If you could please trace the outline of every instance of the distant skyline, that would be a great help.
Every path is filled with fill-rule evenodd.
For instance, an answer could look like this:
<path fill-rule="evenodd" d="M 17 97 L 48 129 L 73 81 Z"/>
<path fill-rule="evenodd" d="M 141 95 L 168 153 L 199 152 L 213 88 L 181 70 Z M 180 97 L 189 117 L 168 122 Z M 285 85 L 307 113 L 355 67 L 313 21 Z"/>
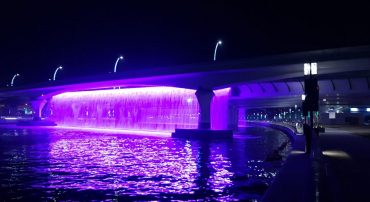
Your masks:
<path fill-rule="evenodd" d="M 118 2 L 68 2 L 60 1 L 30 2 L 19 2 L 1 3 L 0 10 L 0 86 L 5 87 L 15 73 L 21 74 L 14 85 L 43 82 L 47 82 L 58 66 L 63 65 L 63 71 L 58 72 L 58 79 L 68 78 L 86 75 L 95 75 L 113 72 L 114 64 L 118 56 L 123 55 L 125 59 L 117 66 L 117 72 L 128 70 L 153 68 L 205 62 L 212 62 L 214 46 L 218 40 L 224 41 L 217 54 L 217 61 L 231 60 L 280 53 L 364 45 L 370 45 L 370 14 L 366 5 L 317 3 L 313 1 L 308 4 L 298 3 L 283 5 L 276 1 L 253 1 L 245 3 L 236 3 L 228 1 L 213 1 L 209 3 L 194 1 L 147 1 L 131 3 L 126 1 Z"/>

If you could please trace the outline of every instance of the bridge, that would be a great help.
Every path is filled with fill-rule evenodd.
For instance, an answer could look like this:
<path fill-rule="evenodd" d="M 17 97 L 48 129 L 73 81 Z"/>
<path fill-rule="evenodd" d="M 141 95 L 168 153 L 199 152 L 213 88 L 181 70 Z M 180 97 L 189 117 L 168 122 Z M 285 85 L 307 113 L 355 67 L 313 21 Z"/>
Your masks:
<path fill-rule="evenodd" d="M 332 49 L 277 55 L 233 61 L 219 62 L 151 69 L 124 72 L 115 74 L 108 74 L 97 76 L 88 76 L 81 78 L 75 78 L 16 87 L 0 89 L 0 102 L 4 107 L 16 100 L 19 103 L 32 102 L 36 117 L 41 117 L 43 107 L 53 96 L 68 92 L 90 91 L 99 90 L 137 88 L 163 86 L 197 90 L 201 88 L 205 92 L 226 88 L 232 88 L 227 104 L 230 124 L 236 126 L 237 113 L 240 109 L 286 107 L 301 106 L 301 96 L 304 91 L 303 78 L 303 66 L 305 62 L 313 61 L 318 63 L 318 76 L 320 91 L 320 102 L 323 115 L 330 110 L 338 111 L 338 106 L 355 107 L 366 107 L 370 98 L 369 92 L 370 88 L 370 47 L 349 48 Z M 200 96 L 197 97 L 199 102 L 210 103 L 209 98 L 203 97 L 204 101 L 199 101 Z M 203 118 L 211 115 L 203 114 Z M 209 105 L 202 108 L 210 108 Z M 328 115 L 322 116 L 328 119 Z M 209 122 L 208 118 L 204 122 Z M 348 112 L 347 108 L 344 112 Z"/>
<path fill-rule="evenodd" d="M 337 126 L 346 124 L 368 124 L 370 111 L 370 47 L 355 47 L 304 52 L 225 62 L 219 62 L 124 72 L 122 73 L 92 76 L 0 89 L 0 116 L 7 118 L 21 117 L 26 114 L 17 115 L 17 107 L 27 105 L 32 106 L 34 119 L 50 118 L 59 125 L 90 128 L 112 128 L 122 130 L 162 131 L 171 132 L 178 128 L 193 129 L 232 130 L 247 121 L 262 122 L 274 120 L 279 121 L 301 121 L 301 97 L 304 92 L 303 64 L 307 62 L 318 62 L 318 73 L 317 77 L 320 90 L 320 118 L 319 123 L 327 125 L 336 125 L 337 128 L 329 128 L 320 138 L 323 157 L 311 159 L 303 154 L 305 141 L 302 136 L 294 135 L 293 150 L 286 163 L 262 201 L 314 201 L 318 194 L 318 190 L 326 196 L 319 196 L 325 200 L 332 197 L 329 190 L 317 188 L 317 176 L 323 175 L 321 170 L 313 170 L 313 165 L 318 165 L 319 169 L 325 169 L 325 180 L 319 179 L 320 183 L 337 182 L 331 178 L 345 177 L 345 183 L 327 186 L 334 190 L 350 190 L 348 184 L 357 188 L 348 193 L 346 200 L 355 197 L 363 197 L 367 192 L 366 181 L 354 180 L 361 172 L 363 177 L 367 177 L 368 158 L 360 155 L 370 147 L 367 142 L 350 134 L 360 131 Z M 284 123 L 276 126 L 295 131 Z M 353 164 L 349 165 L 343 162 L 352 156 Z M 316 147 L 315 155 L 321 154 L 320 148 Z M 338 169 L 344 165 L 348 167 L 346 171 Z M 346 172 L 353 167 L 357 168 L 352 172 Z M 368 127 L 361 133 L 368 134 Z M 290 114 L 290 119 L 286 118 L 286 113 Z M 334 162 L 330 157 L 338 158 Z M 357 185 L 351 185 L 353 180 Z"/>

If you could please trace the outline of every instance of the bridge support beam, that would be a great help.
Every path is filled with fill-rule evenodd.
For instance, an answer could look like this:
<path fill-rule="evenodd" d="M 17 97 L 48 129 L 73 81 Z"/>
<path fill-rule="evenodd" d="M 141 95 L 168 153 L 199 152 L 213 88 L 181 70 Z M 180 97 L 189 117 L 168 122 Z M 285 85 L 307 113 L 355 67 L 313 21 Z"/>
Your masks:
<path fill-rule="evenodd" d="M 34 113 L 34 120 L 40 120 L 42 116 L 42 110 L 45 105 L 47 102 L 47 100 L 43 99 L 39 99 L 41 100 L 35 100 L 31 101 L 32 108 Z"/>
<path fill-rule="evenodd" d="M 233 130 L 239 129 L 238 128 L 238 123 L 239 109 L 238 107 L 232 104 L 229 104 L 228 109 L 228 129 Z"/>
<path fill-rule="evenodd" d="M 195 94 L 197 98 L 200 108 L 200 115 L 198 123 L 198 129 L 210 129 L 211 127 L 211 103 L 214 96 L 215 95 L 212 89 L 208 89 L 201 87 L 199 87 Z"/>

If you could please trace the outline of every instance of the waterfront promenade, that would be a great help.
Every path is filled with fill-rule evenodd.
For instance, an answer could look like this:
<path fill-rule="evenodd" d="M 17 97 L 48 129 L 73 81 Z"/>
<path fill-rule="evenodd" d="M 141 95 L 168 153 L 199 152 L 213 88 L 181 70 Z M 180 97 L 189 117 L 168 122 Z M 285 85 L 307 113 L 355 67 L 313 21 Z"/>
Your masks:
<path fill-rule="evenodd" d="M 370 197 L 368 187 L 370 187 L 370 131 L 369 127 L 330 126 L 326 128 L 326 132 L 319 135 L 319 141 L 318 156 L 304 154 L 304 137 L 296 135 L 293 144 L 293 148 L 291 154 L 283 167 L 261 201 L 280 201 L 284 202 L 291 201 L 303 202 L 316 201 L 340 202 L 351 201 L 369 201 Z"/>
<path fill-rule="evenodd" d="M 322 158 L 322 164 L 323 178 L 320 190 L 321 194 L 320 201 L 332 201 L 336 202 L 355 201 L 370 201 L 369 189 L 370 185 L 370 127 L 353 127 L 335 126 L 333 127 L 328 127 L 326 133 L 320 134 L 320 139 L 321 149 L 323 153 Z"/>

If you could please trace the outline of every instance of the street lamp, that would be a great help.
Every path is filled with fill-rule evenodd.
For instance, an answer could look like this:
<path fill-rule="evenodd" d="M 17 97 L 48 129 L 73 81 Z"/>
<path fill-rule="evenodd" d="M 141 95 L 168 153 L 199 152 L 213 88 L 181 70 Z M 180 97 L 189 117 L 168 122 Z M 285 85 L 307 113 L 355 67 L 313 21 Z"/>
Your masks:
<path fill-rule="evenodd" d="M 116 61 L 115 64 L 114 69 L 114 73 L 116 73 L 116 71 L 117 65 L 119 61 L 124 59 L 123 56 L 119 56 Z"/>
<path fill-rule="evenodd" d="M 216 61 L 216 59 L 217 49 L 219 45 L 222 45 L 222 41 L 220 39 L 216 44 L 214 52 L 214 61 Z"/>
<path fill-rule="evenodd" d="M 316 75 L 317 73 L 317 63 L 304 63 L 304 74 L 305 76 L 312 75 Z"/>
<path fill-rule="evenodd" d="M 55 71 L 53 77 L 53 81 L 55 81 L 57 72 L 59 71 L 57 70 L 62 70 L 62 66 L 59 66 Z"/>
<path fill-rule="evenodd" d="M 307 95 L 303 94 L 301 96 L 302 101 L 305 101 L 306 96 Z"/>
<path fill-rule="evenodd" d="M 11 84 L 12 87 L 14 83 L 14 80 L 15 78 L 20 76 L 18 73 L 16 74 L 12 77 Z"/>

